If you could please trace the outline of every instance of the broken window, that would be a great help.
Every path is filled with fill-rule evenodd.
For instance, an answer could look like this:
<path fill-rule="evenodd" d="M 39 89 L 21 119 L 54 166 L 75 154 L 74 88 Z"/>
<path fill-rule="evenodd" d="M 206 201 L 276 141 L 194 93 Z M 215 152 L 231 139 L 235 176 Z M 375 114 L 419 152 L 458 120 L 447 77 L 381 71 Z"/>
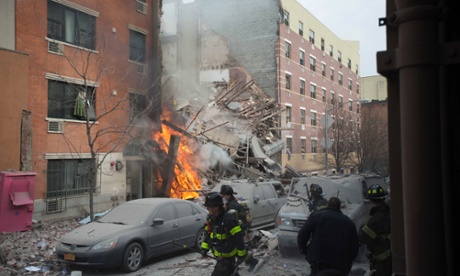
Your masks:
<path fill-rule="evenodd" d="M 89 49 L 95 49 L 95 32 L 96 28 L 95 24 L 96 22 L 95 17 L 88 14 L 57 3 L 53 1 L 48 1 L 47 22 L 47 37 L 74 45 L 80 46 Z"/>

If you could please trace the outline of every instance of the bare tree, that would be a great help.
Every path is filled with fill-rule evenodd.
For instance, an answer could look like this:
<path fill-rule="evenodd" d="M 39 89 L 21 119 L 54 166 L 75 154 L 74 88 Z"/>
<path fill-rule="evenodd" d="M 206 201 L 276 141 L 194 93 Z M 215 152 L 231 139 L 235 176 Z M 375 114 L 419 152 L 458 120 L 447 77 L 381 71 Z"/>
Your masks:
<path fill-rule="evenodd" d="M 366 104 L 364 103 L 361 114 L 361 123 L 356 132 L 356 139 L 358 142 L 356 150 L 356 155 L 354 159 L 352 159 L 360 172 L 368 171 L 375 172 L 386 173 L 389 164 L 388 147 L 388 135 L 387 114 L 386 109 L 366 108 Z"/>

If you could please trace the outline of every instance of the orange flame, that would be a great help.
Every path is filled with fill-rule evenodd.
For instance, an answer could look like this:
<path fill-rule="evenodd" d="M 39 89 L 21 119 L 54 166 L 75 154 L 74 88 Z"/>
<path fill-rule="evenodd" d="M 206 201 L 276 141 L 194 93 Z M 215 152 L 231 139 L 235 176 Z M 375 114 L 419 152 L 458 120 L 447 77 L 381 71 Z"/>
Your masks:
<path fill-rule="evenodd" d="M 194 191 L 201 189 L 200 178 L 193 166 L 193 152 L 187 142 L 185 137 L 181 134 L 167 127 L 163 127 L 161 133 L 157 133 L 153 135 L 154 140 L 158 143 L 163 150 L 167 153 L 169 149 L 169 143 L 171 135 L 175 135 L 181 137 L 180 145 L 179 145 L 176 162 L 174 169 L 175 176 L 170 193 L 170 197 L 186 199 L 199 197 L 199 193 Z M 163 112 L 163 116 L 168 113 L 170 112 Z"/>

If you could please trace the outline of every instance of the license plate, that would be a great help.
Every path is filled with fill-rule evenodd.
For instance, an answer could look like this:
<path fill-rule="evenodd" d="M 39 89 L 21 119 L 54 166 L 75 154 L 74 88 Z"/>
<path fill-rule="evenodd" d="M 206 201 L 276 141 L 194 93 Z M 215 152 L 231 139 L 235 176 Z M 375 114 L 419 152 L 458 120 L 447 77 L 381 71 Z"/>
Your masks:
<path fill-rule="evenodd" d="M 75 255 L 73 254 L 64 254 L 64 260 L 71 261 L 75 261 Z"/>

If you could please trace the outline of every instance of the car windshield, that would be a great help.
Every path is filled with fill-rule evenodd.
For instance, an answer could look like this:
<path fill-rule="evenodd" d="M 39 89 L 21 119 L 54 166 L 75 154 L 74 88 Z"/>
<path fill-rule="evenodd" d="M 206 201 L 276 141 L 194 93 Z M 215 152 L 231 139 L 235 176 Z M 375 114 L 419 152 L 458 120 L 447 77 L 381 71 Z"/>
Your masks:
<path fill-rule="evenodd" d="M 153 209 L 152 206 L 143 204 L 123 204 L 118 206 L 97 220 L 98 222 L 105 223 L 124 224 L 129 225 L 136 225 L 144 223 L 148 219 L 151 214 Z"/>

